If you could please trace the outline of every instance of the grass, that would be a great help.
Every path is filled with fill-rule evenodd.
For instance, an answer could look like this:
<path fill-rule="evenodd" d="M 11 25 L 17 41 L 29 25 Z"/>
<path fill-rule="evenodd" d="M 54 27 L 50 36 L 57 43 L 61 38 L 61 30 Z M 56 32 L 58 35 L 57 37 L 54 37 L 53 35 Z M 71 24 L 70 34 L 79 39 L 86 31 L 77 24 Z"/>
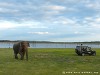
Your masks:
<path fill-rule="evenodd" d="M 97 55 L 95 56 L 77 56 L 75 53 L 74 49 L 55 48 L 42 48 L 40 49 L 41 48 L 34 49 L 36 48 L 31 49 L 30 47 L 29 52 L 29 61 L 23 60 L 21 60 L 17 59 L 19 60 L 14 59 L 13 49 L 12 51 L 12 49 L 4 48 L 0 48 L 0 75 L 99 75 L 100 73 L 100 49 L 95 49 L 97 53 Z M 97 73 L 94 73 L 95 72 Z"/>

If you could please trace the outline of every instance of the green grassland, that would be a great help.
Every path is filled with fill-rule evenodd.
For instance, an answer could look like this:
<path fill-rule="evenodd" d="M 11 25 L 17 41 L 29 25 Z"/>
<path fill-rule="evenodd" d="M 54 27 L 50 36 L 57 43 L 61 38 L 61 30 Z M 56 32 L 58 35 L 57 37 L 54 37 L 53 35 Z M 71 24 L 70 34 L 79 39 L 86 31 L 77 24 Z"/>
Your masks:
<path fill-rule="evenodd" d="M 97 53 L 97 55 L 95 56 L 77 56 L 74 50 L 75 49 L 68 48 L 70 49 L 66 48 L 36 48 L 38 49 L 34 48 L 29 48 L 29 59 L 28 61 L 24 60 L 17 59 L 19 60 L 14 59 L 14 57 L 13 50 L 8 48 L 0 48 L 0 75 L 100 75 L 100 49 L 95 49 Z"/>

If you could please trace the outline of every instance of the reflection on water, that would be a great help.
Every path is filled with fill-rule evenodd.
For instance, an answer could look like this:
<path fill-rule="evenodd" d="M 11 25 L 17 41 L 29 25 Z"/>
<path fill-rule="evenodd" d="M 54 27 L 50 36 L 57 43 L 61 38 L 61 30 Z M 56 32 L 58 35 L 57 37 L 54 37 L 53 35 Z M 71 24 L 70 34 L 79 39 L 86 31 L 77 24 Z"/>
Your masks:
<path fill-rule="evenodd" d="M 78 45 L 80 45 L 80 43 L 30 43 L 30 48 L 74 48 Z M 0 42 L 0 48 L 12 48 L 14 43 L 15 42 Z M 95 43 L 86 43 L 82 45 L 88 46 L 94 48 L 100 48 L 100 43 L 95 44 L 97 43 L 93 44 Z"/>

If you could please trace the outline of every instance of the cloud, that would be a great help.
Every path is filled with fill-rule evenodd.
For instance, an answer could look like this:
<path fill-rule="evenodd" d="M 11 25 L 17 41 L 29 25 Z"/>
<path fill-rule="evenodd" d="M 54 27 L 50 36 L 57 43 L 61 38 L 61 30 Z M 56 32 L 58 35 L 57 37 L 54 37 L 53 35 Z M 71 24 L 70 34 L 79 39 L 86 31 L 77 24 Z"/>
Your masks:
<path fill-rule="evenodd" d="M 44 6 L 46 10 L 52 10 L 57 11 L 61 11 L 66 9 L 66 7 L 58 5 L 47 5 L 49 6 Z"/>
<path fill-rule="evenodd" d="M 99 29 L 100 27 L 100 17 L 93 17 L 95 18 L 91 17 L 86 17 L 83 22 L 83 23 L 88 25 L 90 27 L 94 29 L 97 28 L 95 29 Z"/>
<path fill-rule="evenodd" d="M 30 34 L 37 34 L 42 35 L 49 34 L 49 32 L 27 32 Z"/>
<path fill-rule="evenodd" d="M 35 28 L 49 28 L 47 26 L 43 25 L 43 23 L 36 21 L 31 20 L 33 21 L 20 21 L 22 22 L 9 21 L 0 20 L 0 26 L 1 24 L 0 28 L 1 30 L 10 29 L 14 29 L 18 28 L 16 29 L 21 28 L 30 28 L 28 29 L 32 28 L 30 29 Z"/>
<path fill-rule="evenodd" d="M 4 13 L 9 14 L 14 14 L 19 12 L 19 10 L 13 7 L 17 6 L 16 5 L 16 4 L 9 2 L 7 2 L 3 1 L 5 2 L 0 2 L 0 13 L 2 14 L 6 14 Z"/>
<path fill-rule="evenodd" d="M 5 33 L 9 33 L 9 40 L 12 37 L 16 39 L 16 38 L 12 36 L 16 36 L 16 37 L 20 36 L 22 40 L 23 38 L 39 40 L 51 40 L 57 41 L 58 38 L 60 42 L 61 41 L 65 41 L 66 39 L 72 41 L 70 40 L 76 39 L 74 40 L 79 40 L 79 36 L 81 40 L 89 40 L 87 37 L 92 37 L 93 40 L 93 36 L 97 36 L 99 34 L 100 28 L 100 11 L 99 13 L 100 5 L 99 6 L 100 2 L 99 0 L 62 0 L 39 0 L 41 1 L 35 0 L 25 0 L 27 1 L 22 0 L 16 1 L 18 0 L 1 0 L 0 3 L 0 31 L 2 32 L 2 36 L 5 35 L 5 38 L 8 38 L 8 35 Z M 46 36 L 45 38 L 43 37 Z M 100 37 L 99 35 L 98 37 Z"/>
<path fill-rule="evenodd" d="M 49 19 L 48 20 L 49 24 L 51 22 L 53 23 L 51 25 L 55 26 L 54 25 L 62 27 L 64 25 L 68 26 L 72 26 L 76 25 L 77 21 L 77 18 L 69 18 L 62 16 L 58 16 L 60 17 L 57 17 Z"/>
<path fill-rule="evenodd" d="M 4 21 L 0 21 L 0 26 L 1 24 L 0 28 L 1 30 L 4 29 L 15 28 L 19 26 L 20 26 L 20 25 L 13 23 L 15 22 Z"/>
<path fill-rule="evenodd" d="M 100 24 L 100 17 L 99 17 L 95 19 L 95 22 Z"/>
<path fill-rule="evenodd" d="M 0 8 L 0 13 L 13 13 L 14 14 L 19 12 L 19 10 L 14 9 L 16 10 L 5 8 Z"/>
<path fill-rule="evenodd" d="M 43 23 L 37 21 L 31 20 L 33 21 L 23 21 L 21 22 L 21 26 L 27 27 L 30 28 L 49 28 L 47 26 L 43 25 Z"/>
<path fill-rule="evenodd" d="M 43 17 L 44 20 L 53 18 L 54 17 L 57 15 L 59 15 L 63 13 L 64 10 L 65 12 L 66 8 L 67 7 L 63 6 L 54 4 L 55 5 L 49 4 L 45 4 L 40 7 L 42 9 L 39 9 L 44 11 L 42 11 Z"/>
<path fill-rule="evenodd" d="M 10 18 L 12 20 L 19 21 L 23 19 L 27 19 L 31 20 L 29 19 L 42 20 L 46 20 L 48 17 L 48 19 L 56 17 L 60 15 L 66 14 L 66 12 L 76 12 L 74 11 L 78 10 L 73 7 L 65 5 L 60 5 L 56 3 L 52 3 L 52 1 L 47 2 L 49 1 L 43 1 L 45 0 L 41 1 L 37 2 L 39 1 L 34 1 L 30 0 L 30 1 L 23 2 L 23 1 L 18 2 L 14 1 L 10 1 L 9 3 L 9 1 L 7 2 L 3 1 L 5 2 L 1 2 L 1 6 L 3 7 L 0 8 L 0 12 L 1 14 L 5 14 L 8 15 L 9 13 L 9 16 L 12 16 L 10 17 L 6 17 L 3 15 L 3 17 L 4 17 L 8 20 L 7 18 Z M 7 3 L 7 7 L 6 5 Z"/>
<path fill-rule="evenodd" d="M 85 34 L 85 32 L 81 32 L 77 31 L 73 33 L 77 34 Z"/>
<path fill-rule="evenodd" d="M 92 1 L 88 0 L 87 2 L 84 1 L 86 5 L 85 6 L 92 9 L 99 11 L 100 9 L 100 1 L 98 0 Z"/>
<path fill-rule="evenodd" d="M 0 2 L 0 7 L 8 7 L 13 6 L 13 4 L 8 2 Z"/>

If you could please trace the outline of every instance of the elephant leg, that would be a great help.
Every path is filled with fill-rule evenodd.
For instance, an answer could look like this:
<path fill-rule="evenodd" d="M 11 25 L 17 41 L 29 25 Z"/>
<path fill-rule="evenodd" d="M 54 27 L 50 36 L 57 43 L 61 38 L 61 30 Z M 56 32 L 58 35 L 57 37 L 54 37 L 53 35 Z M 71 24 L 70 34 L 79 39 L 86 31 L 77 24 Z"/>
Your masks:
<path fill-rule="evenodd" d="M 14 53 L 15 59 L 18 59 L 18 55 L 17 57 L 18 52 L 14 50 Z"/>
<path fill-rule="evenodd" d="M 23 60 L 23 53 L 21 51 L 20 54 L 21 58 L 19 59 Z"/>
<path fill-rule="evenodd" d="M 23 58 L 24 58 L 25 52 L 24 50 L 23 54 Z"/>
<path fill-rule="evenodd" d="M 26 49 L 26 59 L 28 62 L 28 49 Z"/>
<path fill-rule="evenodd" d="M 21 46 L 19 50 L 20 58 L 22 61 L 23 59 L 23 55 L 22 48 Z"/>
<path fill-rule="evenodd" d="M 23 60 L 24 58 L 25 52 L 20 52 L 20 53 L 21 58 L 19 59 Z"/>
<path fill-rule="evenodd" d="M 18 59 L 18 57 L 16 53 L 15 55 L 15 59 Z"/>
<path fill-rule="evenodd" d="M 23 52 L 22 53 L 21 59 L 23 60 L 24 59 L 25 51 Z"/>

